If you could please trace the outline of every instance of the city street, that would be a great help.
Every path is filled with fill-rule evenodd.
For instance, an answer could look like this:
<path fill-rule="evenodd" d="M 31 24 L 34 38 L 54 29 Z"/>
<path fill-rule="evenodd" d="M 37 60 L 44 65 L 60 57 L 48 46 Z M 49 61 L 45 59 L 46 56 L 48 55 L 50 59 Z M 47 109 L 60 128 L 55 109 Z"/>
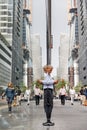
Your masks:
<path fill-rule="evenodd" d="M 52 121 L 56 124 L 53 126 L 43 126 L 42 123 L 46 121 L 46 118 L 43 107 L 43 101 L 42 99 L 39 106 L 37 106 L 35 105 L 35 101 L 31 101 L 29 106 L 25 104 L 27 103 L 25 102 L 23 102 L 21 106 L 17 106 L 13 108 L 13 112 L 11 116 L 10 117 L 7 109 L 6 106 L 2 107 L 0 110 L 0 130 L 86 130 L 87 128 L 87 107 L 80 105 L 80 102 L 76 102 L 76 100 L 73 106 L 72 104 L 71 106 L 70 101 L 67 100 L 65 106 L 61 105 L 59 99 L 54 99 L 54 106 L 52 116 Z"/>
<path fill-rule="evenodd" d="M 86 105 L 85 100 L 87 97 L 87 29 L 87 0 L 67 0 L 67 2 L 63 0 L 0 0 L 0 130 L 87 130 L 87 106 L 83 106 L 79 100 Z M 54 95 L 54 105 L 52 100 Z M 44 96 L 45 101 L 46 102 L 42 101 Z M 44 112 L 44 106 L 47 105 L 46 107 Z M 50 122 L 50 115 L 52 120 Z M 66 97 L 66 100 L 62 100 Z M 53 114 L 51 115 L 51 109 Z M 39 102 L 39 97 L 40 99 L 40 105 Z M 34 102 L 36 98 L 36 103 Z M 72 103 L 74 99 L 74 104 Z M 52 109 L 53 105 L 53 111 Z"/>

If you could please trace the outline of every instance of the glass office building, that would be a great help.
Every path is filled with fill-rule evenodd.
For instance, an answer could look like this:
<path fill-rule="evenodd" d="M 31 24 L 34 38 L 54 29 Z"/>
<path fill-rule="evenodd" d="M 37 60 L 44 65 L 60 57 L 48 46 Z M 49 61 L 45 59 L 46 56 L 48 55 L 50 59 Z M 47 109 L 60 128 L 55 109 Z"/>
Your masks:
<path fill-rule="evenodd" d="M 8 82 L 11 82 L 11 61 L 12 57 L 11 59 L 12 55 L 12 51 L 9 49 L 8 44 L 8 43 L 0 33 L 0 87 L 3 87 L 7 86 Z"/>
<path fill-rule="evenodd" d="M 9 44 L 12 45 L 12 33 L 13 19 L 13 0 L 0 0 L 0 30 L 1 34 L 5 37 Z"/>
<path fill-rule="evenodd" d="M 23 20 L 22 22 L 23 14 L 23 0 L 0 0 L 0 30 L 1 34 L 2 34 L 9 44 L 8 46 L 10 46 L 12 50 L 12 71 L 11 80 L 15 86 L 19 85 L 22 80 L 22 70 L 23 58 L 22 51 L 23 53 L 22 48 L 22 24 Z"/>

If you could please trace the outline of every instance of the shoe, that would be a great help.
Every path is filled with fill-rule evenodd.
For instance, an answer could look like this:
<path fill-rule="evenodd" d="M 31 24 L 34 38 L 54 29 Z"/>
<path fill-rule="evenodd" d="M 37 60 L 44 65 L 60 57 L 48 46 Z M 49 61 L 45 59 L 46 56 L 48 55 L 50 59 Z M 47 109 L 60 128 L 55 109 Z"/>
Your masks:
<path fill-rule="evenodd" d="M 12 113 L 7 114 L 11 117 L 12 115 Z"/>
<path fill-rule="evenodd" d="M 46 123 L 43 123 L 43 126 L 48 126 L 48 122 L 44 122 Z"/>
<path fill-rule="evenodd" d="M 72 102 L 71 105 L 74 105 Z"/>
<path fill-rule="evenodd" d="M 46 122 L 42 124 L 45 126 L 54 126 L 54 123 L 49 121 L 50 122 Z"/>
<path fill-rule="evenodd" d="M 50 121 L 48 122 L 49 126 L 54 126 L 54 123 Z"/>

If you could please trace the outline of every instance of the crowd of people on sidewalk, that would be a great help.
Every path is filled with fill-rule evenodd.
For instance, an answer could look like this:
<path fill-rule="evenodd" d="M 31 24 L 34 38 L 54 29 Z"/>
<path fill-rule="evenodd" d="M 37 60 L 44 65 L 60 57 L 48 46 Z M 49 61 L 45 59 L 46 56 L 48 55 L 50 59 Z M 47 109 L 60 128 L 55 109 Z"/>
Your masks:
<path fill-rule="evenodd" d="M 21 105 L 22 94 L 21 90 L 17 85 L 17 89 L 15 90 L 12 83 L 8 83 L 8 86 L 6 90 L 2 95 L 2 99 L 6 94 L 7 98 L 6 97 L 7 101 L 9 98 L 9 93 L 13 93 L 11 94 L 10 95 L 11 97 L 10 102 L 12 102 L 14 98 L 14 104 L 13 102 L 14 107 L 16 105 Z M 38 85 L 34 85 L 33 88 L 35 103 L 37 105 L 39 105 L 42 94 L 43 96 L 42 91 L 44 91 L 40 89 Z M 65 101 L 67 96 L 67 91 L 65 86 L 63 85 L 60 89 L 58 93 L 59 95 L 59 96 L 57 95 L 60 100 L 61 98 L 61 104 L 64 105 L 65 105 Z M 80 89 L 78 96 L 81 104 L 84 104 L 84 102 L 87 98 L 87 87 L 81 87 L 81 91 Z M 70 87 L 68 95 L 70 96 L 71 101 L 71 105 L 74 105 L 74 101 L 76 93 L 76 92 L 74 88 L 75 87 Z M 25 91 L 24 96 L 27 101 L 27 105 L 31 104 L 30 103 L 31 93 L 31 89 L 27 87 Z"/>
<path fill-rule="evenodd" d="M 12 112 L 12 108 L 13 106 L 17 106 L 21 105 L 21 103 L 23 100 L 23 98 L 27 100 L 25 100 L 27 103 L 27 105 L 30 105 L 31 95 L 31 89 L 27 87 L 26 88 L 25 92 L 22 93 L 22 92 L 19 86 L 16 86 L 16 89 L 14 86 L 11 82 L 9 82 L 6 89 L 5 90 L 2 94 L 1 97 L 2 95 L 1 100 L 4 101 L 3 99 L 5 98 L 8 106 L 8 110 L 10 114 Z M 38 105 L 39 105 L 41 96 L 42 96 L 42 92 L 40 88 L 38 86 L 34 85 L 33 90 L 33 96 L 36 98 L 34 98 L 35 100 L 35 104 Z"/>
<path fill-rule="evenodd" d="M 6 97 L 6 98 L 8 106 L 8 110 L 11 111 L 12 109 L 12 107 L 11 107 L 13 103 L 13 106 L 21 105 L 22 94 L 21 90 L 17 85 L 17 87 L 16 91 L 12 83 L 8 83 L 8 86 L 5 91 L 2 95 L 2 99 L 5 95 Z M 39 86 L 34 84 L 33 89 L 33 91 L 34 95 L 32 95 L 36 98 L 34 98 L 35 100 L 35 104 L 38 105 L 40 104 L 40 100 L 42 95 L 42 91 L 44 91 L 40 89 Z M 67 96 L 67 91 L 65 86 L 63 85 L 60 89 L 58 94 L 60 95 L 58 97 L 61 101 L 61 105 L 65 105 L 65 101 Z M 81 89 L 78 94 L 79 99 L 81 104 L 84 105 L 85 100 L 86 102 L 87 96 L 87 87 L 81 87 Z M 74 105 L 74 103 L 76 92 L 74 88 L 75 87 L 70 87 L 69 90 L 68 94 L 70 98 L 71 102 L 71 105 Z M 31 93 L 31 89 L 27 87 L 25 91 L 24 96 L 27 101 L 27 105 L 31 104 L 30 103 Z"/>
<path fill-rule="evenodd" d="M 46 74 L 45 78 L 43 79 L 44 80 L 40 79 L 37 81 L 40 85 L 41 83 L 43 87 L 43 93 L 44 97 L 43 95 L 44 103 L 44 108 L 46 115 L 47 121 L 42 125 L 48 126 L 46 125 L 51 125 L 51 126 L 55 124 L 52 122 L 51 121 L 51 115 L 53 107 L 53 100 L 54 96 L 53 93 L 54 89 L 54 85 L 58 83 L 58 80 L 54 80 L 51 76 L 52 66 L 47 65 L 47 66 L 44 67 L 44 71 Z M 16 91 L 12 83 L 8 83 L 8 85 L 5 91 L 2 95 L 2 97 L 6 96 L 6 100 L 8 105 L 8 110 L 11 114 L 12 110 L 12 107 L 15 106 L 21 105 L 21 101 L 22 97 L 21 98 L 22 93 L 21 89 L 17 85 L 17 87 Z M 34 84 L 33 88 L 34 98 L 35 96 L 34 100 L 35 98 L 35 104 L 36 106 L 40 104 L 40 99 L 42 94 L 42 90 L 40 88 L 37 84 Z M 61 105 L 65 105 L 66 97 L 67 95 L 67 91 L 65 85 L 64 86 L 63 84 L 59 90 L 59 97 Z M 80 98 L 79 97 L 81 104 L 85 105 L 83 104 L 87 105 L 87 88 L 82 87 L 80 91 L 79 90 L 79 95 L 78 95 Z M 70 96 L 71 105 L 74 105 L 74 101 L 76 93 L 76 92 L 74 87 L 69 87 L 68 95 Z M 31 91 L 31 89 L 27 87 L 26 88 L 24 95 L 27 100 L 27 105 L 30 105 Z"/>
<path fill-rule="evenodd" d="M 80 102 L 82 105 L 87 106 L 87 87 L 81 87 L 80 94 Z"/>
<path fill-rule="evenodd" d="M 79 103 L 85 106 L 87 106 L 87 87 L 81 87 L 80 91 L 78 93 L 75 91 L 75 87 L 70 87 L 68 93 L 69 98 L 71 102 L 71 105 L 74 105 L 74 101 L 76 100 L 81 102 Z M 64 86 L 62 86 L 59 91 L 59 97 L 61 100 L 61 104 L 64 105 L 65 105 L 65 99 L 67 99 L 66 96 L 67 98 L 67 94 L 66 87 Z"/>

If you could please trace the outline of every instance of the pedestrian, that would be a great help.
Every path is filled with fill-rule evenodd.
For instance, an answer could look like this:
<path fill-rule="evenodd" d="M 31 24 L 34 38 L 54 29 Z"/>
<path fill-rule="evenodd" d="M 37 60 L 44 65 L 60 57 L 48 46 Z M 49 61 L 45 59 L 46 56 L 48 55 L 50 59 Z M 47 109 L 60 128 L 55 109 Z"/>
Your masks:
<path fill-rule="evenodd" d="M 31 104 L 30 103 L 30 97 L 31 91 L 27 86 L 25 93 L 25 95 L 27 99 L 27 105 Z"/>
<path fill-rule="evenodd" d="M 74 101 L 75 95 L 76 93 L 74 88 L 72 86 L 69 91 L 70 96 L 71 100 L 71 105 L 74 105 Z"/>
<path fill-rule="evenodd" d="M 60 89 L 59 93 L 61 101 L 61 105 L 65 105 L 65 101 L 66 91 L 64 84 Z"/>
<path fill-rule="evenodd" d="M 6 94 L 7 105 L 8 103 L 8 110 L 11 114 L 12 110 L 12 103 L 14 99 L 15 94 L 15 90 L 12 83 L 8 83 L 8 87 L 6 89 L 4 94 L 3 92 L 4 97 Z"/>
<path fill-rule="evenodd" d="M 84 94 L 87 101 L 87 87 L 85 87 L 84 92 Z"/>
<path fill-rule="evenodd" d="M 17 86 L 16 94 L 17 100 L 17 105 L 21 105 L 21 90 L 19 86 Z"/>
<path fill-rule="evenodd" d="M 41 97 L 40 89 L 37 85 L 35 86 L 34 87 L 35 100 L 36 105 L 39 105 L 40 101 L 40 95 Z"/>
<path fill-rule="evenodd" d="M 46 115 L 47 121 L 44 123 L 42 124 L 45 126 L 53 126 L 54 124 L 55 123 L 51 122 L 51 115 L 53 107 L 53 89 L 54 83 L 55 85 L 58 81 L 53 79 L 51 76 L 51 71 L 52 73 L 53 67 L 50 65 L 46 65 L 45 67 L 44 65 L 44 69 L 43 67 L 45 74 L 46 72 L 46 77 L 42 80 L 38 80 L 39 83 L 42 83 L 44 92 L 44 109 L 46 113 Z"/>
<path fill-rule="evenodd" d="M 84 94 L 85 90 L 84 87 L 81 87 L 80 92 L 80 102 L 83 106 L 85 99 L 85 92 Z"/>

